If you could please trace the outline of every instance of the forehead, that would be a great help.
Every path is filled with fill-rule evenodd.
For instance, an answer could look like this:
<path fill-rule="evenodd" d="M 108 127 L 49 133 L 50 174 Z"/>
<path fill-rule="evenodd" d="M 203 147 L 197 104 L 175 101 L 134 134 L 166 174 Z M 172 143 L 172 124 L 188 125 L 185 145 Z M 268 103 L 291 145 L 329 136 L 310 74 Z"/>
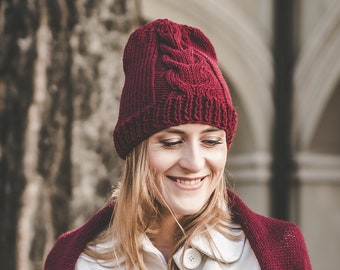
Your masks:
<path fill-rule="evenodd" d="M 203 133 L 218 132 L 225 133 L 224 130 L 218 128 L 210 125 L 200 124 L 182 124 L 184 125 L 173 126 L 161 131 L 155 134 L 166 133 L 183 133 L 187 134 L 194 133 Z"/>

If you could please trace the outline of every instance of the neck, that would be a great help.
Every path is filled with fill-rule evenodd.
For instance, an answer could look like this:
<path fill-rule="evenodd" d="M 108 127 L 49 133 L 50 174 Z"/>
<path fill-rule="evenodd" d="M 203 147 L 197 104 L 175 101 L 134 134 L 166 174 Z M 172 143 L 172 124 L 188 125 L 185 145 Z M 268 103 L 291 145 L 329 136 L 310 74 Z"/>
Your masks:
<path fill-rule="evenodd" d="M 167 261 L 169 260 L 172 254 L 171 254 L 175 246 L 176 241 L 177 237 L 176 232 L 178 232 L 178 225 L 174 219 L 171 215 L 168 216 L 162 219 L 160 224 L 158 224 L 158 229 L 152 241 L 156 248 L 159 249 Z"/>

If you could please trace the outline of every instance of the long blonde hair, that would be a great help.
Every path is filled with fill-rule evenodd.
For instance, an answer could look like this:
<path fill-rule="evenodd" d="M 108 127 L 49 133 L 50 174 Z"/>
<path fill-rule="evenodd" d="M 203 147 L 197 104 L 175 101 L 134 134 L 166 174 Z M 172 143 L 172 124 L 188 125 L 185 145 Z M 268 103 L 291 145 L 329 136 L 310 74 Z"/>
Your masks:
<path fill-rule="evenodd" d="M 111 222 L 106 231 L 88 244 L 85 253 L 94 258 L 106 261 L 114 261 L 118 262 L 120 257 L 125 257 L 125 269 L 133 269 L 146 270 L 142 255 L 141 246 L 142 236 L 146 235 L 151 239 L 157 230 L 156 226 L 162 218 L 164 211 L 164 207 L 155 198 L 153 191 L 158 190 L 154 180 L 154 176 L 148 165 L 147 154 L 147 139 L 132 150 L 125 162 L 122 178 L 119 186 L 113 193 L 112 198 L 115 202 L 115 207 Z M 231 221 L 230 215 L 226 208 L 227 192 L 226 194 L 227 184 L 222 175 L 213 181 L 219 181 L 216 187 L 205 206 L 197 213 L 177 220 L 171 209 L 167 205 L 165 210 L 171 214 L 178 225 L 178 238 L 175 246 L 172 251 L 172 256 L 180 246 L 188 247 L 191 237 L 198 234 L 207 233 L 207 224 L 223 233 L 228 237 L 233 238 L 228 233 L 227 228 Z M 95 251 L 89 247 L 97 244 L 111 241 L 115 243 L 111 249 L 101 253 Z M 171 258 L 168 263 L 170 269 L 177 269 Z"/>

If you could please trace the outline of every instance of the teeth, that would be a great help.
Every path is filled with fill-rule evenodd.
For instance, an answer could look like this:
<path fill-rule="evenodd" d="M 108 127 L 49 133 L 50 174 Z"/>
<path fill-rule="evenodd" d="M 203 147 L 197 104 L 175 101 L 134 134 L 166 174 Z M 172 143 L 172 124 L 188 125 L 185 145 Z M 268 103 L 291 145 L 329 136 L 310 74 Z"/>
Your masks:
<path fill-rule="evenodd" d="M 201 180 L 202 179 L 190 180 L 191 181 L 186 180 L 176 179 L 176 182 L 179 183 L 186 185 L 192 186 L 198 184 Z"/>

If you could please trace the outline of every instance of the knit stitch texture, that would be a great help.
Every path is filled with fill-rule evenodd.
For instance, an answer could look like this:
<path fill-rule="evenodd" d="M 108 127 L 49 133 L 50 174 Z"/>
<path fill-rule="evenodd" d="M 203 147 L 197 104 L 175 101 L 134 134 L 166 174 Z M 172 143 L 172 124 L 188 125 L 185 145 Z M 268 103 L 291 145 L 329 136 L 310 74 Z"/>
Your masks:
<path fill-rule="evenodd" d="M 118 121 L 114 131 L 114 141 L 117 152 L 123 158 L 138 144 L 155 133 L 170 127 L 188 123 L 199 123 L 215 126 L 226 131 L 228 148 L 231 144 L 237 124 L 237 115 L 232 103 L 228 87 L 218 66 L 215 50 L 209 40 L 199 29 L 175 23 L 166 19 L 160 19 L 140 27 L 130 36 L 124 51 L 123 62 L 125 81 L 121 97 Z"/>

